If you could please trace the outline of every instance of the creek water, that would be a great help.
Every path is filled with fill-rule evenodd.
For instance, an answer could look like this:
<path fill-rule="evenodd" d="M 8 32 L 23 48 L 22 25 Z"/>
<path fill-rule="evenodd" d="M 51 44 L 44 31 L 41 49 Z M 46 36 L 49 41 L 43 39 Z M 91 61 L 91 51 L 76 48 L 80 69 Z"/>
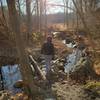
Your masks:
<path fill-rule="evenodd" d="M 73 52 L 66 57 L 67 61 L 65 64 L 64 68 L 65 70 L 64 69 L 65 73 L 73 72 L 75 68 L 75 64 L 78 62 L 81 57 L 82 52 L 79 50 L 73 50 Z"/>
<path fill-rule="evenodd" d="M 76 48 L 74 48 L 76 45 L 76 43 L 74 44 L 70 42 L 69 44 L 66 44 L 66 40 L 63 40 L 62 43 L 63 43 L 69 48 L 73 48 L 73 52 L 66 57 L 66 62 L 64 68 L 64 72 L 66 73 L 73 72 L 75 68 L 75 64 L 78 62 L 81 57 L 82 53 L 82 51 Z"/>
<path fill-rule="evenodd" d="M 14 84 L 18 81 L 22 79 L 21 74 L 19 68 L 19 67 L 16 63 L 15 65 L 11 65 L 3 66 L 1 68 L 3 79 L 3 81 L 4 89 L 12 92 L 12 94 L 14 94 L 23 90 L 15 88 L 14 89 Z"/>

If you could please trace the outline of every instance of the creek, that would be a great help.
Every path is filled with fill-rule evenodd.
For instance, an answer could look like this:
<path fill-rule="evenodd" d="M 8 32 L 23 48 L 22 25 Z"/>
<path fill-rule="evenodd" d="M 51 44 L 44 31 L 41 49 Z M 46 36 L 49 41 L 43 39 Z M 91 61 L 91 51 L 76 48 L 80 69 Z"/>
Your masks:
<path fill-rule="evenodd" d="M 67 73 L 73 72 L 75 68 L 75 64 L 78 62 L 81 57 L 82 53 L 82 51 L 77 48 L 74 48 L 76 45 L 75 41 L 74 44 L 72 42 L 66 43 L 66 40 L 63 40 L 62 43 L 63 43 L 69 48 L 73 48 L 73 49 L 72 53 L 67 56 L 66 58 L 66 62 L 64 68 L 64 72 Z"/>
<path fill-rule="evenodd" d="M 14 84 L 18 81 L 22 79 L 21 74 L 19 68 L 20 67 L 16 64 L 14 65 L 9 65 L 3 66 L 1 67 L 1 71 L 2 77 L 1 82 L 3 82 L 3 84 L 0 84 L 3 85 L 4 90 L 7 90 L 12 92 L 12 94 L 16 94 L 18 92 L 23 91 L 20 89 L 14 88 Z M 2 87 L 3 86 L 1 86 L 1 87 Z"/>

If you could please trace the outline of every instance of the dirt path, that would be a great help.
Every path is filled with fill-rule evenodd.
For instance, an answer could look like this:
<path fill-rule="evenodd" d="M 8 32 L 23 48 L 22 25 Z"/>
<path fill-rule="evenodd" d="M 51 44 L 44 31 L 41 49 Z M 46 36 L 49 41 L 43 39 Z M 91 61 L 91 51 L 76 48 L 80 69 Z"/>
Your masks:
<path fill-rule="evenodd" d="M 40 100 L 94 100 L 96 99 L 91 99 L 89 95 L 84 92 L 83 85 L 73 85 L 70 83 L 66 81 L 58 81 L 60 82 L 56 82 L 51 85 L 51 87 L 47 87 L 50 85 L 46 85 L 47 88 L 43 89 L 42 93 L 44 96 L 42 97 L 44 98 Z"/>
<path fill-rule="evenodd" d="M 86 94 L 84 94 L 83 87 L 84 86 L 78 85 L 72 85 L 66 81 L 67 82 L 55 83 L 53 87 L 54 92 L 55 90 L 57 95 L 57 100 L 90 100 L 89 97 L 88 99 Z"/>

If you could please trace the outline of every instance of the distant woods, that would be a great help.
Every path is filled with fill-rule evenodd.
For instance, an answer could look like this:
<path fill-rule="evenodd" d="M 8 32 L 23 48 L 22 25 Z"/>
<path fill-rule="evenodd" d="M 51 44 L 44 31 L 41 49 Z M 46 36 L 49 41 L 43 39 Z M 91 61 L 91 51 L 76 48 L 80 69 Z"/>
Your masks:
<path fill-rule="evenodd" d="M 47 25 L 53 26 L 49 24 L 52 18 L 54 17 L 56 19 L 56 16 L 48 14 L 50 7 L 53 8 L 58 7 L 62 8 L 63 15 L 62 19 L 59 18 L 61 17 L 60 15 L 58 16 L 57 17 L 58 23 L 60 19 L 64 21 L 60 21 L 62 24 L 63 22 L 67 30 L 71 28 L 72 29 L 80 29 L 84 28 L 93 32 L 99 33 L 99 31 L 98 29 L 100 25 L 100 18 L 99 11 L 100 13 L 98 6 L 99 0 L 64 0 L 60 1 L 62 2 L 61 5 L 57 4 L 49 4 L 49 1 L 47 0 L 15 0 L 15 3 L 16 11 L 18 15 L 20 25 L 20 29 L 21 33 L 24 37 L 24 39 L 28 42 L 31 37 L 33 32 L 46 32 L 49 26 Z M 7 30 L 11 31 L 10 25 L 11 21 L 9 19 L 8 8 L 6 4 L 7 3 L 6 1 L 8 0 L 0 0 L 0 6 L 1 4 L 0 10 L 1 14 L 0 15 L 0 22 L 6 29 Z M 57 21 L 53 20 L 52 21 L 56 23 Z M 52 23 L 50 24 L 55 24 L 53 23 Z M 6 3 L 3 2 L 5 1 Z M 47 7 L 50 6 L 49 8 Z"/>

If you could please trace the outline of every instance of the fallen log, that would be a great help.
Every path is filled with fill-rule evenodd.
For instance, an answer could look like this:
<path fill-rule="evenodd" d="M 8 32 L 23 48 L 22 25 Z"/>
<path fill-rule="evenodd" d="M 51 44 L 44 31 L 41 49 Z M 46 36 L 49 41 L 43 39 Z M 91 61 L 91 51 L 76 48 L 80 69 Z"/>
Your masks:
<path fill-rule="evenodd" d="M 30 60 L 33 67 L 36 72 L 40 77 L 41 79 L 46 80 L 46 78 L 42 71 L 41 70 L 39 66 L 32 56 L 33 55 L 29 55 L 29 60 Z"/>

